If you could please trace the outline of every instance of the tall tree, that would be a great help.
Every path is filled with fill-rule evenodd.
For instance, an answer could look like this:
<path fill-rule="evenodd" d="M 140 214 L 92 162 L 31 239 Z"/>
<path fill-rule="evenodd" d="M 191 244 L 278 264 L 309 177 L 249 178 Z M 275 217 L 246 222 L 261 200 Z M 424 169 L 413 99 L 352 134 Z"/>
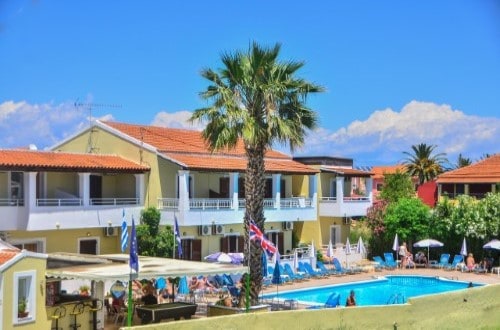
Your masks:
<path fill-rule="evenodd" d="M 380 198 L 384 199 L 390 203 L 395 202 L 402 198 L 409 198 L 415 196 L 415 190 L 414 185 L 408 173 L 403 173 L 397 170 L 396 173 L 384 174 L 384 183 L 380 194 Z"/>
<path fill-rule="evenodd" d="M 428 145 L 424 143 L 421 143 L 417 145 L 412 145 L 412 152 L 403 152 L 407 157 L 403 162 L 407 169 L 407 172 L 412 176 L 416 176 L 419 180 L 419 184 L 423 184 L 425 182 L 430 181 L 437 177 L 439 174 L 443 172 L 443 166 L 447 161 L 445 153 L 440 153 L 433 155 L 436 145 Z"/>
<path fill-rule="evenodd" d="M 245 191 L 246 207 L 244 219 L 245 229 L 245 249 L 248 249 L 248 233 L 249 223 L 252 219 L 262 231 L 265 223 L 263 207 L 265 183 L 265 171 L 264 156 L 267 150 L 275 143 L 289 146 L 292 151 L 297 147 L 302 146 L 307 131 L 317 126 L 317 114 L 305 105 L 308 94 L 324 91 L 322 87 L 297 77 L 296 73 L 304 64 L 303 62 L 287 61 L 279 61 L 280 44 L 267 48 L 253 42 L 247 52 L 224 53 L 221 58 L 224 67 L 215 71 L 211 69 L 202 70 L 201 75 L 209 81 L 209 86 L 201 94 L 202 98 L 212 102 L 209 107 L 198 109 L 192 114 L 191 121 L 208 122 L 202 133 L 211 150 L 233 149 L 239 140 L 243 140 L 247 161 L 245 176 Z M 252 305 L 257 304 L 262 284 L 260 246 L 253 243 L 245 255 L 250 265 L 251 290 L 250 295 Z"/>
<path fill-rule="evenodd" d="M 458 155 L 457 162 L 454 167 L 454 169 L 456 169 L 471 165 L 472 163 L 471 159 L 466 157 L 464 157 L 461 153 Z"/>

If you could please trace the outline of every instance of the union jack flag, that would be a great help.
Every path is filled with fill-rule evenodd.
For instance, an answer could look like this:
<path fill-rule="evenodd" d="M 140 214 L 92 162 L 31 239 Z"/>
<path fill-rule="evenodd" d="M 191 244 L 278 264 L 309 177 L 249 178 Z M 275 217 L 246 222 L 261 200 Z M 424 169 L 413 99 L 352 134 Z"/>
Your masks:
<path fill-rule="evenodd" d="M 250 240 L 259 242 L 260 240 L 260 244 L 262 248 L 267 254 L 272 255 L 277 252 L 277 248 L 275 246 L 271 241 L 267 239 L 260 229 L 257 226 L 253 220 L 250 221 L 249 230 L 249 234 Z"/>

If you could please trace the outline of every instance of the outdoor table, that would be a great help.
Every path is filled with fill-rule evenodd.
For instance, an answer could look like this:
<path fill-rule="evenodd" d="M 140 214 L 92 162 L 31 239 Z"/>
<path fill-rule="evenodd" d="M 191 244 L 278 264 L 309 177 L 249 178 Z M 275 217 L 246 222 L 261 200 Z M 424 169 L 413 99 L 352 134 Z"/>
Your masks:
<path fill-rule="evenodd" d="M 189 303 L 181 302 L 175 302 L 173 303 L 168 303 L 151 305 L 147 305 L 137 306 L 136 309 L 138 315 L 141 319 L 142 324 L 146 324 L 151 322 L 156 323 L 160 322 L 163 319 L 174 318 L 174 320 L 179 320 L 182 316 L 185 319 L 190 319 L 192 315 L 196 314 L 197 305 Z"/>

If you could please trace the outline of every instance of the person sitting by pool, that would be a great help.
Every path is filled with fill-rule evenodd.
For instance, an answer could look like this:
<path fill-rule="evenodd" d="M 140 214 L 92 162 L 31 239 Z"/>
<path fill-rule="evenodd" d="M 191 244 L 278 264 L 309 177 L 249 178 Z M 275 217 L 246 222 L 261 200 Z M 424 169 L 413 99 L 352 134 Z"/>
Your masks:
<path fill-rule="evenodd" d="M 422 251 L 418 251 L 415 257 L 415 262 L 418 264 L 423 265 L 427 265 L 427 258 L 424 252 Z"/>
<path fill-rule="evenodd" d="M 175 295 L 174 293 L 174 289 L 173 285 L 167 277 L 165 286 L 161 291 L 159 297 L 160 303 L 170 302 L 174 302 Z"/>
<path fill-rule="evenodd" d="M 467 258 L 466 259 L 466 269 L 470 272 L 472 272 L 476 266 L 476 263 L 472 253 L 469 253 Z"/>
<path fill-rule="evenodd" d="M 353 289 L 352 291 L 351 289 L 350 294 L 346 301 L 346 307 L 356 306 L 355 293 Z"/>
<path fill-rule="evenodd" d="M 405 262 L 406 267 L 411 268 L 416 268 L 415 262 L 414 262 L 413 258 L 413 254 L 409 251 L 408 250 L 406 255 Z"/>
<path fill-rule="evenodd" d="M 156 291 L 152 285 L 148 283 L 147 285 L 143 287 L 143 291 L 144 295 L 141 298 L 141 302 L 145 305 L 149 305 L 158 304 L 158 300 L 156 296 L 155 295 L 155 291 Z"/>

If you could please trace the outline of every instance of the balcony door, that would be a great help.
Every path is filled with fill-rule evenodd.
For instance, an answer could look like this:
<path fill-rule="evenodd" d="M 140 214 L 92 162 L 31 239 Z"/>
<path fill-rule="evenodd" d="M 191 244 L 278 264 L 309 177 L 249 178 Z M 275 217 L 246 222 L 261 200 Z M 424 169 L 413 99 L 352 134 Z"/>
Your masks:
<path fill-rule="evenodd" d="M 333 225 L 331 226 L 330 227 L 330 239 L 332 243 L 333 247 L 334 246 L 338 244 L 342 244 L 341 239 L 341 227 L 338 225 Z"/>
<path fill-rule="evenodd" d="M 89 191 L 91 200 L 92 199 L 102 199 L 102 176 L 94 175 L 90 175 L 90 187 Z"/>
<path fill-rule="evenodd" d="M 182 250 L 182 257 L 179 257 L 177 247 L 175 250 L 175 257 L 178 259 L 197 261 L 201 261 L 201 240 L 199 239 L 183 239 L 181 240 Z"/>

